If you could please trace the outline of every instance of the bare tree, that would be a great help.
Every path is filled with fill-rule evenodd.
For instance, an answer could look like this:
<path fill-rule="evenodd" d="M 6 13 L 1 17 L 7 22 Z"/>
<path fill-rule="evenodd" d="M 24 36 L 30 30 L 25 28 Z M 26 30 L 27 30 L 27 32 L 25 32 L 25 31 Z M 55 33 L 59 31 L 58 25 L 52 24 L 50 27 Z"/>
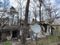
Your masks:
<path fill-rule="evenodd" d="M 21 0 L 16 0 L 16 2 L 17 2 L 19 6 L 18 6 L 19 18 L 22 19 L 22 5 Z"/>
<path fill-rule="evenodd" d="M 25 16 L 24 25 L 24 29 L 22 33 L 22 40 L 21 38 L 22 42 L 22 45 L 26 45 L 26 38 L 27 36 L 26 31 L 28 31 L 27 26 L 28 28 L 28 19 L 29 7 L 30 0 L 27 0 L 26 8 L 25 12 Z"/>
<path fill-rule="evenodd" d="M 52 4 L 50 2 L 49 6 L 45 6 L 45 8 L 48 14 L 49 18 L 48 20 L 47 18 L 48 22 L 52 23 L 55 19 L 56 19 L 60 18 L 59 16 L 58 18 L 59 12 L 59 8 L 56 8 L 51 6 Z M 47 8 L 46 9 L 46 7 L 47 7 Z"/>
<path fill-rule="evenodd" d="M 34 13 L 35 20 L 36 22 L 37 14 L 37 10 L 35 8 L 34 10 L 33 14 Z"/>
<path fill-rule="evenodd" d="M 43 1 L 44 0 L 39 0 L 40 5 L 39 9 L 40 8 L 39 12 L 40 20 L 41 22 L 41 8 Z"/>

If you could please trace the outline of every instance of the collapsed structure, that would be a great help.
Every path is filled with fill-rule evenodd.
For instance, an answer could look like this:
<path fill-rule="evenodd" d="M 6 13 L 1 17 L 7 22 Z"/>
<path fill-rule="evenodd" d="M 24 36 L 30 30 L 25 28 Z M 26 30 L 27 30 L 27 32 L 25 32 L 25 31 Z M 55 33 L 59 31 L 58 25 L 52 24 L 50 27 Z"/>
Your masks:
<path fill-rule="evenodd" d="M 25 22 L 24 22 L 25 20 L 22 20 L 18 18 L 19 16 L 18 16 L 19 14 L 18 14 L 18 11 L 16 11 L 16 9 L 13 7 L 10 8 L 10 10 L 8 12 L 7 9 L 4 8 L 4 9 L 3 9 L 0 11 L 0 15 L 2 15 L 0 19 L 0 40 L 16 40 L 16 39 L 20 39 L 22 35 L 24 29 L 25 30 L 25 28 L 27 29 L 26 32 L 23 33 L 27 34 L 27 36 L 26 37 L 31 38 L 35 34 L 35 32 L 34 33 L 35 29 L 33 29 L 35 26 L 36 25 L 36 28 L 38 26 L 38 27 L 41 27 L 39 29 L 37 29 L 37 31 L 40 30 L 40 32 L 37 32 L 37 36 L 39 38 L 43 37 L 43 36 L 50 35 L 51 34 L 52 28 L 51 28 L 50 24 L 46 23 L 44 21 L 42 21 L 38 23 L 38 22 L 36 22 L 36 20 L 34 21 L 34 19 L 31 24 L 28 23 L 28 24 L 26 24 L 26 27 L 25 27 Z M 7 17 L 2 16 L 5 15 L 6 13 Z M 26 20 L 29 20 L 26 18 Z M 20 21 L 22 21 L 20 22 Z M 27 7 L 28 8 L 28 7 Z M 28 11 L 27 12 L 28 12 Z M 27 14 L 26 14 L 27 15 Z M 33 28 L 32 27 L 33 27 Z M 34 30 L 34 31 L 33 30 Z"/>

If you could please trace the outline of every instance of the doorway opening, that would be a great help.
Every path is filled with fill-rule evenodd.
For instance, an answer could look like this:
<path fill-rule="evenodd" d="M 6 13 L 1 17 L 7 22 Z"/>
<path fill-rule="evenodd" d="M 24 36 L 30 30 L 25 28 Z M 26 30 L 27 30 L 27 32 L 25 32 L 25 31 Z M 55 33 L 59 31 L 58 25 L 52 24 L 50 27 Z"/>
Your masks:
<path fill-rule="evenodd" d="M 17 38 L 19 34 L 19 31 L 18 30 L 14 30 L 13 32 L 12 30 L 12 38 Z"/>

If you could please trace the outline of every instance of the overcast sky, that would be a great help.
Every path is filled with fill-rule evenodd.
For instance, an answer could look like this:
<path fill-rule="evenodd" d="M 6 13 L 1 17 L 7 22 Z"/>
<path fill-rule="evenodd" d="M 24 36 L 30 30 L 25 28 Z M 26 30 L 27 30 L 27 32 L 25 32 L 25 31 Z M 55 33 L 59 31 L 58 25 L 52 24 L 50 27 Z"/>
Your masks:
<path fill-rule="evenodd" d="M 60 0 L 50 0 L 51 4 L 58 8 L 60 8 Z M 10 4 L 14 6 L 15 7 L 17 7 L 18 4 L 17 3 L 15 0 L 10 0 Z M 31 1 L 32 1 L 33 0 L 31 0 Z M 48 2 L 49 4 L 49 1 Z M 23 5 L 23 4 L 22 3 L 22 5 Z M 31 8 L 30 7 L 30 9 L 31 9 Z"/>
<path fill-rule="evenodd" d="M 55 5 L 60 8 L 60 0 L 51 0 L 51 2 L 54 6 Z M 18 4 L 17 3 L 15 0 L 10 0 L 10 4 L 14 6 L 15 7 L 17 7 Z"/>
<path fill-rule="evenodd" d="M 14 6 L 15 7 L 17 7 L 17 2 L 14 0 L 10 0 L 10 4 Z"/>

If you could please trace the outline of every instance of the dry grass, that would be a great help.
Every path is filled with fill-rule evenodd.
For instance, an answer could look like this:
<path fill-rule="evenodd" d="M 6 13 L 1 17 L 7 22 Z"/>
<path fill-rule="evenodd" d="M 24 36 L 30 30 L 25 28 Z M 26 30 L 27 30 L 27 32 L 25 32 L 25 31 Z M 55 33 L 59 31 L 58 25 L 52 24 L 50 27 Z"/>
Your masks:
<path fill-rule="evenodd" d="M 40 39 L 37 41 L 37 45 L 58 45 L 56 44 L 60 43 L 60 36 L 56 36 L 52 35 L 50 36 L 45 37 L 47 38 Z M 26 41 L 28 42 L 27 45 L 36 45 L 36 41 Z"/>

